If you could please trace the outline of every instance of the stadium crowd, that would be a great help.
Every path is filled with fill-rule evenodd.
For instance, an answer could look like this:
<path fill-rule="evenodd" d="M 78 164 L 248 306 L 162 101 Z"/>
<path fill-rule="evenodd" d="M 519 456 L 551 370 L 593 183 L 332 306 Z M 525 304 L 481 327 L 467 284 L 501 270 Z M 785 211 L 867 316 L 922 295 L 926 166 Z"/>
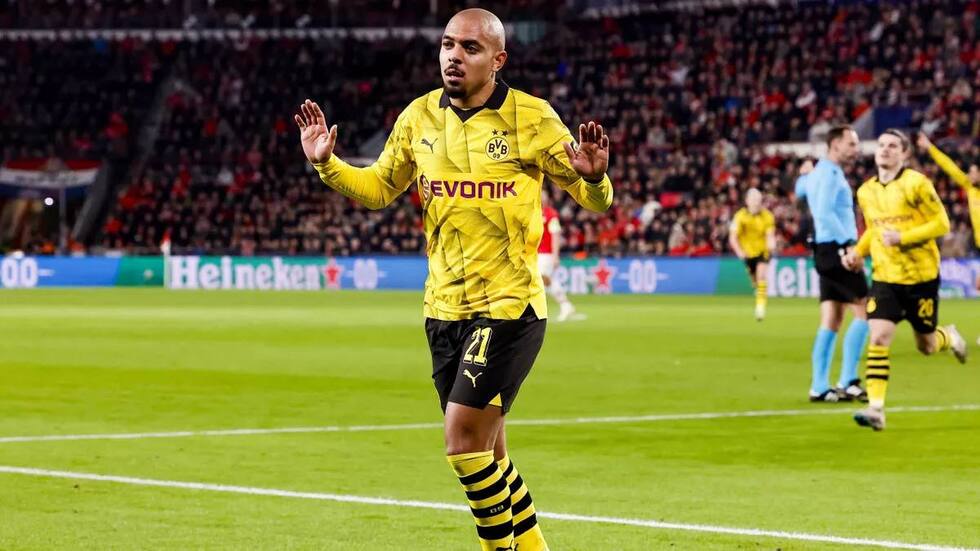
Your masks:
<path fill-rule="evenodd" d="M 791 10 L 760 8 L 692 14 L 686 12 L 552 24 L 546 37 L 532 44 L 509 43 L 510 57 L 502 76 L 510 85 L 548 99 L 569 125 L 592 118 L 603 123 L 611 136 L 616 203 L 601 216 L 578 208 L 569 198 L 557 195 L 566 252 L 613 254 L 709 255 L 727 253 L 727 226 L 748 187 L 759 187 L 777 220 L 779 248 L 783 254 L 805 253 L 807 228 L 792 194 L 799 159 L 767 153 L 767 143 L 817 140 L 833 122 L 856 120 L 873 108 L 896 108 L 907 116 L 907 127 L 924 129 L 965 167 L 980 158 L 980 54 L 978 1 L 920 0 L 891 7 L 807 5 Z M 304 96 L 321 100 L 330 122 L 339 124 L 341 157 L 359 156 L 358 148 L 381 128 L 390 129 L 398 112 L 416 96 L 439 85 L 434 44 L 418 39 L 365 42 L 351 38 L 331 41 L 273 39 L 248 41 L 134 45 L 130 54 L 111 42 L 114 55 L 132 55 L 133 71 L 166 58 L 176 86 L 167 96 L 164 120 L 152 157 L 134 171 L 107 220 L 97 246 L 137 253 L 155 253 L 164 235 L 169 235 L 175 252 L 254 254 L 300 254 L 417 253 L 424 250 L 417 197 L 407 192 L 389 210 L 368 211 L 327 190 L 304 162 L 290 117 Z M 921 167 L 934 179 L 953 221 L 953 232 L 944 242 L 945 254 L 967 254 L 970 231 L 964 194 L 928 161 Z M 849 173 L 854 185 L 873 174 L 873 164 L 866 158 Z M 0 132 L 17 107 L 0 93 Z"/>

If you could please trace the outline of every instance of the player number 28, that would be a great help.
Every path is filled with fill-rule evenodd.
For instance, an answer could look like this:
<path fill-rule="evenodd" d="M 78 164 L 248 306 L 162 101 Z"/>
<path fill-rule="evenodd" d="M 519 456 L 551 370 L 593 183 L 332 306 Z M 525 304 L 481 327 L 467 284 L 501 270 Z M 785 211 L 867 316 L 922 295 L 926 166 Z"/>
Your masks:
<path fill-rule="evenodd" d="M 487 351 L 492 332 L 491 328 L 488 327 L 484 328 L 478 328 L 474 330 L 471 338 L 472 340 L 463 357 L 463 362 L 483 366 L 487 364 Z M 476 355 L 474 355 L 474 350 L 478 348 Z"/>

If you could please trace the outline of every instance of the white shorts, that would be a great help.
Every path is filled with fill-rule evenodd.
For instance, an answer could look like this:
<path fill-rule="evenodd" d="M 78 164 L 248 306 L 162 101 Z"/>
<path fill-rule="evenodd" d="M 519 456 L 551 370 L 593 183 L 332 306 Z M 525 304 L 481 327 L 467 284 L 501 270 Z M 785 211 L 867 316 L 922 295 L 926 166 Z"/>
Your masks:
<path fill-rule="evenodd" d="M 556 256 L 551 253 L 539 253 L 538 258 L 538 265 L 539 271 L 542 276 L 550 278 L 557 265 Z"/>

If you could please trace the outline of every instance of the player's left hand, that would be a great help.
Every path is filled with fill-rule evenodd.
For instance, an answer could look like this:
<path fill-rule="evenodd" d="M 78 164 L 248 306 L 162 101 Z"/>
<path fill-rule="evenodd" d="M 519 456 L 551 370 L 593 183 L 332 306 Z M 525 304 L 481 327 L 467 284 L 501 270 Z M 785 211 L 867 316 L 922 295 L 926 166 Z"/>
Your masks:
<path fill-rule="evenodd" d="M 609 139 L 604 133 L 602 126 L 590 121 L 587 125 L 581 124 L 579 128 L 579 143 L 577 148 L 571 143 L 564 143 L 564 148 L 573 169 L 586 180 L 595 182 L 601 180 L 607 171 L 609 158 Z"/>
<path fill-rule="evenodd" d="M 894 230 L 885 230 L 882 235 L 882 239 L 883 243 L 887 246 L 897 246 L 901 244 L 901 232 Z"/>

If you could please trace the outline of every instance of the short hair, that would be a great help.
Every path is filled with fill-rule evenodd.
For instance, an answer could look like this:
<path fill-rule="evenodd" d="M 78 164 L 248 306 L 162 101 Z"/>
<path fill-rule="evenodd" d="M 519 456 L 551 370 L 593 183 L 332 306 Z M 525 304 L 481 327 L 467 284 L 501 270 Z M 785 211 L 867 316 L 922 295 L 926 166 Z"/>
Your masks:
<path fill-rule="evenodd" d="M 848 124 L 842 124 L 840 125 L 835 125 L 828 131 L 826 139 L 826 143 L 829 149 L 831 143 L 843 137 L 846 132 L 854 130 L 852 126 Z"/>
<path fill-rule="evenodd" d="M 900 140 L 902 147 L 902 151 L 908 151 L 911 147 L 911 141 L 909 137 L 902 131 L 898 129 L 894 128 L 887 128 L 881 135 L 891 135 L 896 137 Z"/>

